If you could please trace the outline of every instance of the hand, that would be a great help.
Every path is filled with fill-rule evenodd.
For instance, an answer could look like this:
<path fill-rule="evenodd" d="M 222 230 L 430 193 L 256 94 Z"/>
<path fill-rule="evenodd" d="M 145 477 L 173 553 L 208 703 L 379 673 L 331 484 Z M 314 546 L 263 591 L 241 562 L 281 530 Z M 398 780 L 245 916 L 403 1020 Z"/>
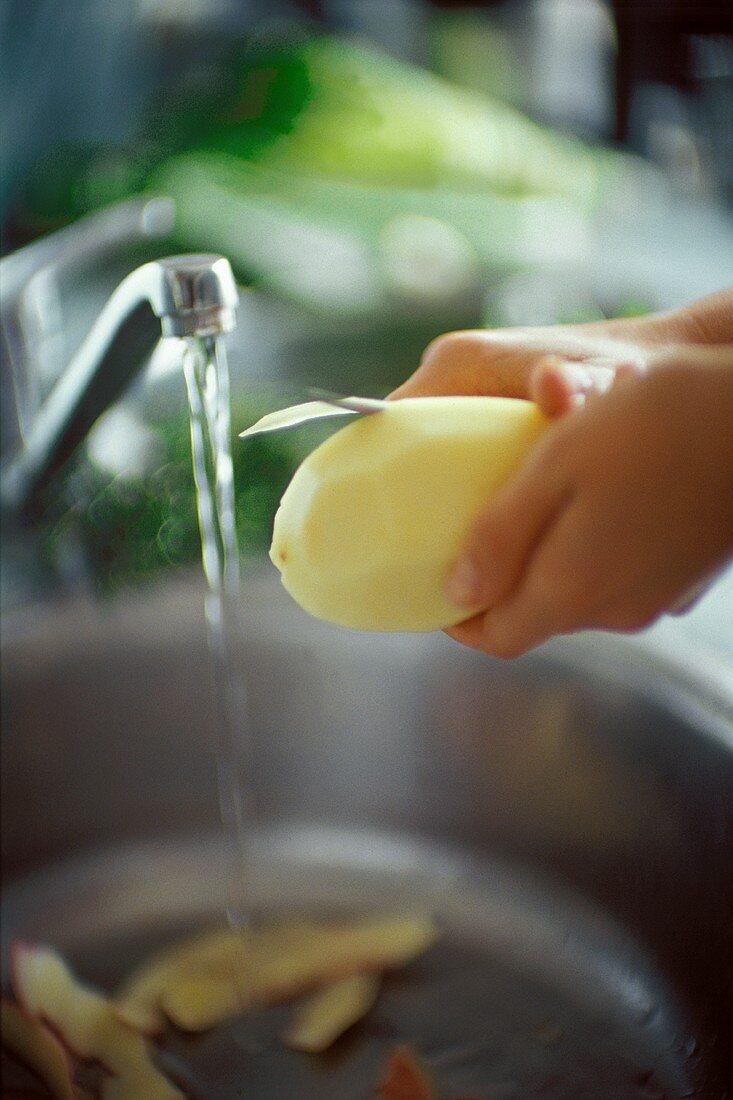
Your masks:
<path fill-rule="evenodd" d="M 448 333 L 429 344 L 419 368 L 392 396 L 397 397 L 454 394 L 481 394 L 535 399 L 548 417 L 559 416 L 609 388 L 619 376 L 643 372 L 662 350 L 682 346 L 695 348 L 733 345 L 733 287 L 674 311 L 639 318 L 611 320 L 578 325 L 508 329 L 495 331 L 473 330 Z"/>
<path fill-rule="evenodd" d="M 589 398 L 607 391 L 618 377 L 643 372 L 656 350 L 656 344 L 647 339 L 639 322 L 627 322 L 620 331 L 616 322 L 598 325 L 513 329 L 493 331 L 473 330 L 448 333 L 438 338 L 428 346 L 417 371 L 390 396 L 394 398 L 450 394 L 503 396 L 536 400 L 547 416 L 556 417 L 582 404 Z"/>
<path fill-rule="evenodd" d="M 523 465 L 479 519 L 448 582 L 449 595 L 458 606 L 484 605 L 488 609 L 447 631 L 457 641 L 499 657 L 515 657 L 555 634 L 590 628 L 637 631 L 695 596 L 733 553 L 733 346 L 705 350 L 691 348 L 650 359 L 648 375 L 627 378 L 582 409 L 555 422 Z"/>

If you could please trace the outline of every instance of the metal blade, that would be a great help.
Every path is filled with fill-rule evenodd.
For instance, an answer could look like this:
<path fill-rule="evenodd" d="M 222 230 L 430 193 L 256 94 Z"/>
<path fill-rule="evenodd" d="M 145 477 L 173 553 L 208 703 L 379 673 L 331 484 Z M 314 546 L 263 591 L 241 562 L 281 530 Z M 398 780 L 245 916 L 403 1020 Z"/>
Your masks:
<path fill-rule="evenodd" d="M 356 413 L 367 415 L 382 411 L 390 404 L 386 400 L 354 396 L 346 396 L 331 391 L 318 388 L 310 388 L 308 392 L 310 396 L 316 400 Z"/>

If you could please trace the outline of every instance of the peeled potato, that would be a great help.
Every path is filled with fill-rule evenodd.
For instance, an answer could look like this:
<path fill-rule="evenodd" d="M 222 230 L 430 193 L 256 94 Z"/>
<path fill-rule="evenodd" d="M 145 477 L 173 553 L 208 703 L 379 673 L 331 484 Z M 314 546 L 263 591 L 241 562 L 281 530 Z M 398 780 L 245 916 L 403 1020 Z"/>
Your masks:
<path fill-rule="evenodd" d="M 349 628 L 377 631 L 429 631 L 453 625 L 471 613 L 453 606 L 443 594 L 445 579 L 478 513 L 519 465 L 548 422 L 533 403 L 514 399 L 483 397 L 425 397 L 400 400 L 341 429 L 309 455 L 296 472 L 284 494 L 275 521 L 270 557 L 280 570 L 285 588 L 303 608 L 318 618 Z"/>

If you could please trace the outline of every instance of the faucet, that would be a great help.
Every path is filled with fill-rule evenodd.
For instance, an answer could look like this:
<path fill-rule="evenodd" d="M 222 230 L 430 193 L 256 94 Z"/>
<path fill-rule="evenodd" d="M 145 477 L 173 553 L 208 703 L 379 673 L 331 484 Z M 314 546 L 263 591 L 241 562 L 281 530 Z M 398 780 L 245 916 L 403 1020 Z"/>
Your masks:
<path fill-rule="evenodd" d="M 128 275 L 111 295 L 87 337 L 24 432 L 24 443 L 3 468 L 2 509 L 20 515 L 31 513 L 52 476 L 63 466 L 97 419 L 123 391 L 144 364 L 160 337 L 214 336 L 234 328 L 238 297 L 236 285 L 228 260 L 218 255 L 180 255 L 148 262 Z"/>

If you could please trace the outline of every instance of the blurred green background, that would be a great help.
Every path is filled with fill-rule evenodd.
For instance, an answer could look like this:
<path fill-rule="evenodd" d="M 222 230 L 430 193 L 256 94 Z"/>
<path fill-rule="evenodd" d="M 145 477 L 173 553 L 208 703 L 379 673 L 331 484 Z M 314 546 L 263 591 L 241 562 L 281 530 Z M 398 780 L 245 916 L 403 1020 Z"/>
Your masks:
<path fill-rule="evenodd" d="M 711 250 L 705 276 L 676 281 L 664 251 L 679 239 L 679 209 L 691 209 L 690 233 L 725 244 L 714 226 L 730 224 L 731 163 L 721 131 L 731 99 L 731 51 L 725 4 L 702 21 L 680 4 L 633 5 L 591 0 L 515 0 L 461 5 L 412 0 L 255 3 L 244 0 L 71 0 L 67 3 L 1 1 L 4 158 L 0 178 L 4 253 L 135 195 L 168 196 L 176 203 L 175 227 L 152 252 L 219 251 L 228 256 L 244 289 L 239 330 L 230 339 L 234 429 L 239 432 L 267 409 L 302 398 L 310 385 L 382 395 L 414 369 L 425 344 L 439 332 L 458 327 L 565 322 L 644 312 L 716 286 L 720 276 Z M 197 560 L 199 553 L 183 385 L 174 352 L 158 350 L 142 383 L 100 421 L 50 494 L 40 525 L 44 569 L 60 583 L 113 592 Z M 266 548 L 276 503 L 296 464 L 325 429 L 308 429 L 234 444 L 240 541 L 244 556 Z M 58 288 L 58 324 L 36 388 L 40 403 L 116 279 L 142 258 L 132 246 Z M 660 250 L 658 279 L 645 257 Z M 693 277 L 696 260 L 680 242 Z"/>

